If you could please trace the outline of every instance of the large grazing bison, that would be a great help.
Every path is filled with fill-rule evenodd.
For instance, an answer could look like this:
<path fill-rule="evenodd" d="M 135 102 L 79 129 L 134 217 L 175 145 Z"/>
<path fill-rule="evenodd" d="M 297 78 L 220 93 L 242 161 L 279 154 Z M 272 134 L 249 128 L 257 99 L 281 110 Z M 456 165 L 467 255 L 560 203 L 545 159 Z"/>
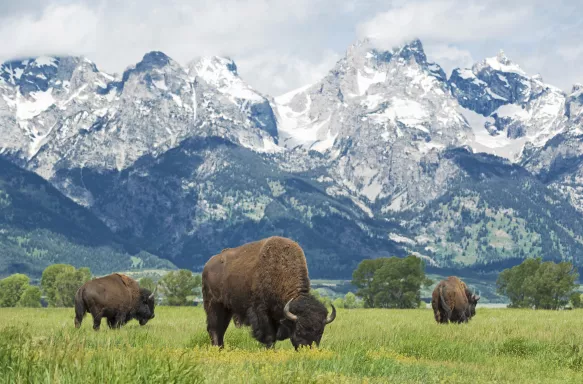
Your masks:
<path fill-rule="evenodd" d="M 330 317 L 324 305 L 310 294 L 310 283 L 305 257 L 301 247 L 290 239 L 279 237 L 271 237 L 259 241 L 246 244 L 236 248 L 227 249 L 214 256 L 206 263 L 202 275 L 202 288 L 204 307 L 207 317 L 207 329 L 213 345 L 224 346 L 223 337 L 231 319 L 234 318 L 236 325 L 251 326 L 253 337 L 271 349 L 277 340 L 283 340 L 290 338 L 294 347 L 316 344 L 319 345 L 325 326 L 335 320 L 336 312 L 334 306 Z"/>
<path fill-rule="evenodd" d="M 78 290 L 75 296 L 75 327 L 79 328 L 86 312 L 92 313 L 93 321 L 93 329 L 99 330 L 102 318 L 106 318 L 110 328 L 118 328 L 133 319 L 137 319 L 140 325 L 145 325 L 150 319 L 154 318 L 155 294 L 156 288 L 153 293 L 146 289 L 140 288 L 138 283 L 134 279 L 122 274 L 115 273 L 110 275 L 88 281 Z"/>
<path fill-rule="evenodd" d="M 480 297 L 471 293 L 465 283 L 455 276 L 449 276 L 446 280 L 442 280 L 435 288 L 432 295 L 432 306 L 434 313 L 435 320 L 439 323 L 458 322 L 456 323 L 468 322 L 475 314 L 475 308 Z"/>

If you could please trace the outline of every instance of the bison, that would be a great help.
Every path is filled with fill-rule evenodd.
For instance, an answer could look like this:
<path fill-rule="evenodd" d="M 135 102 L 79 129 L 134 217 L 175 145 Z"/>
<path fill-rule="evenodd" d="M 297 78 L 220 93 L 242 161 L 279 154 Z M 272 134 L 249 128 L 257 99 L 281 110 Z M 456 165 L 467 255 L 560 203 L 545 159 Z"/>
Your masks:
<path fill-rule="evenodd" d="M 213 346 L 224 347 L 224 335 L 232 317 L 237 326 L 251 326 L 253 337 L 268 348 L 273 348 L 277 340 L 290 339 L 296 350 L 301 346 L 319 345 L 326 325 L 334 321 L 337 313 L 333 305 L 330 316 L 324 305 L 310 294 L 310 284 L 305 256 L 301 247 L 294 241 L 281 237 L 271 237 L 259 241 L 248 243 L 236 248 L 226 249 L 210 258 L 204 267 L 202 275 L 202 290 L 204 307 L 207 318 L 207 329 Z"/>
<path fill-rule="evenodd" d="M 155 295 L 157 288 L 152 292 L 147 289 L 141 288 L 135 280 L 123 274 L 114 273 L 110 275 L 88 281 L 83 286 L 79 288 L 75 296 L 75 328 L 80 327 L 86 312 L 92 313 L 94 330 L 99 330 L 102 318 L 107 318 L 109 328 L 118 328 L 133 319 L 137 319 L 142 326 L 154 317 Z"/>
<path fill-rule="evenodd" d="M 446 280 L 442 280 L 435 288 L 432 295 L 432 306 L 434 313 L 435 320 L 439 323 L 458 322 L 456 323 L 468 322 L 475 314 L 475 308 L 480 297 L 471 293 L 465 283 L 455 276 L 449 276 Z"/>

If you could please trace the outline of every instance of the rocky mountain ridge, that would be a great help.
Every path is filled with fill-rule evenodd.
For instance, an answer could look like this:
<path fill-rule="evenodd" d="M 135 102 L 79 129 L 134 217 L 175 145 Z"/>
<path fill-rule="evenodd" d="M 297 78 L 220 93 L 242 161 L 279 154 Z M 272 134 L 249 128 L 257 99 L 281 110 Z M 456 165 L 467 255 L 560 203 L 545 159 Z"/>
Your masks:
<path fill-rule="evenodd" d="M 196 270 L 212 252 L 272 233 L 295 237 L 307 250 L 310 267 L 320 275 L 347 276 L 361 258 L 415 252 L 434 265 L 448 266 L 482 264 L 508 259 L 515 254 L 537 252 L 546 257 L 572 258 L 582 245 L 576 218 L 561 231 L 549 223 L 558 212 L 557 195 L 582 210 L 580 126 L 583 102 L 580 86 L 568 95 L 521 70 L 502 53 L 466 69 L 455 69 L 449 79 L 439 65 L 428 61 L 419 39 L 389 51 L 379 51 L 367 40 L 356 42 L 321 81 L 274 99 L 257 92 L 240 78 L 233 60 L 216 57 L 201 58 L 183 67 L 161 52 L 151 52 L 120 76 L 105 74 L 85 58 L 41 58 L 9 62 L 0 67 L 0 155 L 42 176 L 67 196 L 92 210 L 108 227 L 151 252 Z M 531 212 L 522 210 L 519 201 L 506 200 L 500 211 L 512 216 L 520 231 L 489 210 L 494 197 L 490 175 L 514 184 L 511 174 L 499 170 L 508 168 L 525 173 L 514 193 L 528 195 L 536 182 L 536 194 L 548 195 L 542 207 L 552 214 L 539 219 L 550 224 L 528 229 L 526 223 L 533 219 Z M 435 216 L 435 201 L 451 200 L 440 208 L 457 211 L 474 199 L 486 201 L 471 214 L 479 218 L 489 238 L 486 243 L 473 235 L 465 242 L 485 244 L 468 249 L 454 246 L 458 238 L 439 226 L 447 222 L 457 234 L 467 222 L 453 219 L 451 214 Z M 544 230 L 561 233 L 543 243 L 538 232 Z M 472 189 L 469 201 L 467 186 L 477 179 L 482 189 Z M 480 152 L 499 156 L 482 162 Z"/>

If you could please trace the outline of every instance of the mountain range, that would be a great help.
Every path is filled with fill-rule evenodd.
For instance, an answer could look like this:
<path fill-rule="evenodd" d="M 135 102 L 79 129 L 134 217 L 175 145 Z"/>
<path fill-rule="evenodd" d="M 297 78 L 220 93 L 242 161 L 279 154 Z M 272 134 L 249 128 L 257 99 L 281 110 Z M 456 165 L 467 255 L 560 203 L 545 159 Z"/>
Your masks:
<path fill-rule="evenodd" d="M 525 72 L 502 52 L 466 68 L 455 69 L 449 77 L 438 64 L 428 61 L 419 39 L 387 51 L 376 49 L 369 40 L 357 41 L 320 81 L 274 98 L 256 91 L 239 77 L 234 60 L 220 57 L 203 57 L 183 66 L 161 52 L 150 52 L 120 75 L 105 73 L 85 57 L 40 57 L 7 62 L 0 66 L 0 157 L 25 172 L 38 175 L 79 210 L 71 215 L 92 215 L 96 230 L 83 236 L 113 238 L 126 248 L 114 259 L 142 251 L 154 266 L 166 261 L 199 272 L 208 258 L 222 249 L 276 234 L 294 238 L 305 249 L 311 276 L 326 278 L 348 278 L 362 258 L 414 254 L 425 259 L 429 268 L 491 273 L 531 256 L 571 261 L 581 266 L 583 250 L 583 87 L 577 84 L 569 94 Z M 1 262 L 22 257 L 9 250 L 0 257 Z M 2 218 L 0 229 L 15 224 Z M 85 259 L 70 261 L 83 266 Z"/>

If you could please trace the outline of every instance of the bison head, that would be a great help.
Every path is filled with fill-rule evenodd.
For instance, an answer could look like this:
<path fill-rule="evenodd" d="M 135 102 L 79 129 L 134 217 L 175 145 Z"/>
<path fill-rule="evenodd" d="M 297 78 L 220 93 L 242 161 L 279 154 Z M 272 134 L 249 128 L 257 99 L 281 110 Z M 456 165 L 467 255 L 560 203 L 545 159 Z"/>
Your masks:
<path fill-rule="evenodd" d="M 147 322 L 155 317 L 154 311 L 155 303 L 155 295 L 157 290 L 157 286 L 153 293 L 147 289 L 143 288 L 140 289 L 140 300 L 138 309 L 136 314 L 136 318 L 141 326 L 145 325 Z"/>
<path fill-rule="evenodd" d="M 480 296 L 473 294 L 468 298 L 469 310 L 470 314 L 469 315 L 470 318 L 476 315 L 476 306 L 480 298 Z"/>
<path fill-rule="evenodd" d="M 322 303 L 312 296 L 303 296 L 291 300 L 285 305 L 284 310 L 285 319 L 283 319 L 277 333 L 277 339 L 282 340 L 289 337 L 296 351 L 301 346 L 311 346 L 314 342 L 318 346 L 322 337 L 325 326 L 333 321 L 336 316 L 336 310 L 332 304 L 332 313 L 328 317 L 328 312 Z"/>

